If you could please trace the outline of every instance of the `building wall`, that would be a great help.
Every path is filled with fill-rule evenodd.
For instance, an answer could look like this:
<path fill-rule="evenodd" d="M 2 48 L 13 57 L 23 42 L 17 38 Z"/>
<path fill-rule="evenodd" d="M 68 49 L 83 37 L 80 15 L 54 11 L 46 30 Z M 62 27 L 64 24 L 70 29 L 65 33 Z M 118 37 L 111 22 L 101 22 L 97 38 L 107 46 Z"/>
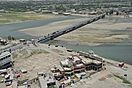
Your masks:
<path fill-rule="evenodd" d="M 5 52 L 1 54 L 0 57 L 0 68 L 5 68 L 11 65 L 11 53 L 7 52 Z"/>

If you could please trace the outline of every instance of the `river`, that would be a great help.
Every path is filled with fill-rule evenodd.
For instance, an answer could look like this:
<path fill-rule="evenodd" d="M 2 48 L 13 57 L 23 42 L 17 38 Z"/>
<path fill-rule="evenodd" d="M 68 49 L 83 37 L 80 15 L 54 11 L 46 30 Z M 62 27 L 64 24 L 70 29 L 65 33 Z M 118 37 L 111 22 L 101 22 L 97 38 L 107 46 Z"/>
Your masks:
<path fill-rule="evenodd" d="M 70 44 L 64 43 L 66 44 L 60 44 L 68 48 L 71 48 L 77 51 L 82 51 L 89 52 L 87 51 L 92 50 L 99 55 L 103 57 L 105 57 L 109 59 L 120 61 L 123 61 L 127 63 L 132 65 L 132 43 L 125 43 L 121 44 L 123 43 L 112 44 L 108 44 L 96 46 L 81 45 L 77 44 L 78 45 L 74 44 Z M 34 38 L 34 36 L 30 36 L 21 32 L 17 31 L 19 30 L 29 28 L 37 27 L 41 26 L 46 25 L 53 22 L 60 21 L 68 19 L 71 19 L 80 18 L 76 16 L 63 16 L 65 17 L 54 18 L 46 20 L 37 20 L 29 21 L 25 22 L 17 23 L 10 24 L 0 25 L 0 36 L 2 37 L 6 37 L 10 35 L 15 37 L 16 38 L 23 38 L 27 39 Z M 125 20 L 125 22 L 132 22 L 132 19 L 129 19 L 129 21 Z M 120 21 L 119 19 L 118 21 Z"/>
<path fill-rule="evenodd" d="M 17 31 L 19 30 L 29 28 L 37 27 L 46 25 L 57 21 L 61 21 L 65 20 L 72 19 L 80 18 L 80 16 L 59 16 L 61 17 L 50 18 L 52 19 L 40 20 L 36 20 L 28 21 L 17 23 L 8 24 L 0 25 L 0 36 L 4 37 L 8 37 L 9 35 L 14 37 L 18 39 L 22 38 L 27 39 L 35 38 L 35 36 L 31 36 L 24 33 Z"/>
<path fill-rule="evenodd" d="M 132 65 L 132 43 L 120 43 L 110 44 L 106 44 L 95 46 L 82 45 L 76 44 L 66 44 L 68 43 L 62 44 L 63 43 L 59 44 L 58 42 L 58 46 L 59 45 L 63 46 L 62 45 L 67 48 L 72 49 L 76 51 L 80 51 L 89 52 L 89 50 L 92 50 L 97 54 L 108 59 L 110 59 L 118 61 L 125 62 Z"/>

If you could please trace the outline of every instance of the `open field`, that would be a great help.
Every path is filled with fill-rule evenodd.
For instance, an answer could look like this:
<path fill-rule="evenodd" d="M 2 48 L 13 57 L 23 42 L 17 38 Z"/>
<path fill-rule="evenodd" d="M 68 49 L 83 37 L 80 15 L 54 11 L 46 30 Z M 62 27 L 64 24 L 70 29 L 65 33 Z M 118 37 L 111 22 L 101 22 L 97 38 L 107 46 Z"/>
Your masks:
<path fill-rule="evenodd" d="M 42 72 L 46 73 L 50 72 L 50 68 L 51 68 L 56 65 L 60 63 L 58 62 L 64 59 L 65 59 L 68 54 L 69 53 L 65 53 L 66 51 L 66 49 L 61 47 L 57 48 L 53 46 L 48 47 L 48 45 L 41 45 L 43 44 L 39 45 L 38 47 L 32 46 L 32 45 L 23 49 L 19 50 L 15 52 L 14 51 L 13 57 L 13 61 L 15 61 L 14 64 L 14 68 L 18 70 L 23 69 L 23 68 L 27 70 L 28 72 L 25 76 L 23 73 L 22 78 L 21 76 L 19 80 L 30 79 L 30 80 L 36 77 L 38 72 Z"/>
<path fill-rule="evenodd" d="M 112 43 L 123 42 L 125 39 L 125 41 L 132 42 L 132 26 L 131 22 L 123 22 L 128 20 L 132 18 L 126 18 L 126 19 L 122 17 L 118 17 L 112 16 L 114 17 L 107 17 L 106 19 L 102 19 L 94 23 L 90 24 L 87 25 L 77 30 L 62 36 L 56 39 L 59 40 L 60 40 L 68 42 L 73 41 L 71 42 L 77 41 L 79 43 Z M 32 28 L 21 30 L 20 31 L 30 35 L 36 36 L 40 36 L 45 35 L 54 31 L 70 26 L 70 25 L 75 24 L 79 22 L 84 20 L 84 18 L 79 18 L 81 19 L 68 20 L 56 22 L 53 23 L 48 25 L 34 28 Z M 121 22 L 120 20 L 121 18 Z"/>
<path fill-rule="evenodd" d="M 9 13 L 0 13 L 0 24 L 5 24 L 19 22 L 33 20 L 45 19 L 49 19 L 52 18 L 57 17 L 57 16 L 50 14 L 44 14 L 32 13 L 28 13 L 16 12 L 13 12 Z"/>

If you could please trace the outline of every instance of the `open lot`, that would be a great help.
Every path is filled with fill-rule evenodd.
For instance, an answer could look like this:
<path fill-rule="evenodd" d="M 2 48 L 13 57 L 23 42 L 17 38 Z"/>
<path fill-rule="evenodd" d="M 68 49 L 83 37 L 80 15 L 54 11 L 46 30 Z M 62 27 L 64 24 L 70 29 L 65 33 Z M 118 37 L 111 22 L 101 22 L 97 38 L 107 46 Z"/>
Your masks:
<path fill-rule="evenodd" d="M 42 72 L 46 73 L 50 72 L 50 68 L 58 64 L 59 64 L 60 61 L 64 59 L 68 56 L 68 53 L 66 53 L 66 49 L 61 47 L 55 48 L 57 47 L 53 46 L 48 47 L 48 45 L 41 45 L 38 47 L 30 46 L 30 47 L 22 49 L 23 50 L 19 50 L 16 52 L 14 52 L 13 57 L 14 58 L 13 61 L 15 61 L 14 64 L 14 68 L 18 70 L 23 69 L 23 68 L 27 70 L 28 72 L 27 74 L 22 76 L 20 79 L 20 80 L 29 79 L 31 80 L 32 79 L 36 77 L 38 72 Z"/>
<path fill-rule="evenodd" d="M 27 70 L 27 73 L 20 75 L 22 76 L 18 79 L 21 80 L 29 79 L 30 80 L 36 77 L 38 72 L 50 73 L 50 68 L 52 68 L 54 66 L 59 65 L 59 62 L 63 60 L 67 57 L 72 54 L 77 54 L 74 52 L 68 52 L 67 53 L 66 48 L 62 47 L 49 46 L 45 44 L 41 44 L 37 47 L 30 45 L 30 47 L 26 48 L 25 48 L 14 53 L 13 56 L 15 62 L 14 63 L 14 69 L 18 70 L 23 68 Z M 67 87 L 68 88 L 82 88 L 80 87 L 87 88 L 96 88 L 100 87 L 105 88 L 131 88 L 132 86 L 132 76 L 131 74 L 132 70 L 132 66 L 125 64 L 125 67 L 123 68 L 118 67 L 118 65 L 120 62 L 113 61 L 111 60 L 105 59 L 106 62 L 109 62 L 113 64 L 114 65 L 108 64 L 106 64 L 106 70 L 101 71 L 85 79 L 83 79 L 78 82 Z M 128 75 L 126 79 L 124 76 L 124 74 L 126 74 Z M 36 88 L 38 84 L 33 84 L 35 87 Z M 33 86 L 30 88 L 34 88 Z"/>

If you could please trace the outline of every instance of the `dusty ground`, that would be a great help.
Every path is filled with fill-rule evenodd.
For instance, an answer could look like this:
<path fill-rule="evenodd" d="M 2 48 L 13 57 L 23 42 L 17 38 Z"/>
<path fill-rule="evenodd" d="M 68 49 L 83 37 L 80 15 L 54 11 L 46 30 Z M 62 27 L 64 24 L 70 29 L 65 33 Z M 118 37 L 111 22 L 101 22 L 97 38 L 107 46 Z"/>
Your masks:
<path fill-rule="evenodd" d="M 22 50 L 20 50 L 16 51 L 14 55 L 13 55 L 15 63 L 14 64 L 14 68 L 16 68 L 18 70 L 22 68 L 26 69 L 28 71 L 26 74 L 22 74 L 22 75 L 19 80 L 30 79 L 32 79 L 36 77 L 37 76 L 37 72 L 43 72 L 47 73 L 50 72 L 50 68 L 56 65 L 59 65 L 59 62 L 64 59 L 71 54 L 75 54 L 74 52 L 70 52 L 72 53 L 66 51 L 66 48 L 62 47 L 49 46 L 44 44 L 41 44 L 37 47 L 36 47 L 32 45 L 29 46 L 31 47 L 27 47 Z M 115 61 L 104 59 L 109 62 L 110 62 L 115 65 L 107 64 L 106 66 L 106 70 L 99 72 L 93 75 L 89 78 L 81 80 L 81 81 L 71 85 L 66 88 L 130 88 L 132 87 L 132 73 L 131 75 L 132 70 L 132 66 L 125 64 L 125 68 L 120 68 L 116 66 L 120 63 Z M 124 79 L 120 78 L 115 76 L 116 75 L 123 77 L 124 77 L 124 73 L 125 74 L 129 75 L 125 79 L 126 80 L 130 82 L 131 82 L 131 84 L 125 83 L 124 84 Z M 40 88 L 36 84 L 32 84 L 35 86 L 31 87 L 32 88 Z"/>
<path fill-rule="evenodd" d="M 79 23 L 77 22 L 81 21 L 85 19 L 83 18 L 79 19 L 69 20 L 54 22 L 55 23 L 51 23 L 45 26 L 35 27 L 36 28 L 31 28 L 20 30 L 20 31 L 30 35 L 36 36 L 40 36 L 47 35 L 49 33 L 62 29 L 71 25 L 71 23 L 74 24 Z"/>
<path fill-rule="evenodd" d="M 27 47 L 21 50 L 16 51 L 13 55 L 14 60 L 13 58 L 14 62 L 15 60 L 14 67 L 15 68 L 18 70 L 22 69 L 26 69 L 28 72 L 28 73 L 24 75 L 19 79 L 21 80 L 26 79 L 30 79 L 30 80 L 36 77 L 38 72 L 43 72 L 45 73 L 50 72 L 50 68 L 58 64 L 59 66 L 59 61 L 63 60 L 64 59 L 68 56 L 66 52 L 66 48 L 59 47 L 57 48 L 54 46 L 47 47 L 49 46 L 47 45 L 42 45 L 38 47 L 31 46 L 27 48 Z"/>
<path fill-rule="evenodd" d="M 89 24 L 77 30 L 62 36 L 58 38 L 57 39 L 57 40 L 70 41 L 78 41 L 80 43 L 106 43 L 121 42 L 125 40 L 131 42 L 132 42 L 132 23 L 130 22 L 124 22 L 132 18 L 125 18 L 113 16 L 114 17 L 107 17 L 107 19 L 102 19 L 98 21 L 91 24 Z M 45 35 L 52 32 L 57 30 L 71 25 L 71 24 L 75 24 L 85 19 L 83 19 L 82 17 L 82 19 L 68 20 L 57 22 L 50 24 L 46 26 L 36 27 L 38 28 L 32 28 L 21 30 L 21 32 L 28 33 L 26 34 L 37 36 Z M 120 20 L 121 18 L 121 22 Z"/>
<path fill-rule="evenodd" d="M 72 41 L 76 41 L 84 43 L 106 43 L 121 42 L 125 40 L 131 41 L 132 43 L 132 40 L 130 40 L 132 37 L 131 38 L 132 32 L 132 24 L 130 23 L 119 23 L 114 20 L 107 19 L 103 19 L 91 24 L 89 24 L 81 28 L 80 28 L 77 30 L 62 36 L 57 39 L 58 40 Z"/>
<path fill-rule="evenodd" d="M 106 70 L 99 72 L 93 75 L 89 78 L 88 79 L 84 79 L 77 83 L 67 87 L 68 88 L 132 88 L 132 75 L 131 73 L 132 71 L 132 66 L 128 65 L 124 65 L 128 68 L 122 68 L 116 67 L 112 65 L 108 65 L 107 63 L 106 68 Z M 120 63 L 118 62 L 107 60 L 115 64 L 116 64 Z M 130 82 L 131 82 L 129 85 L 126 81 L 126 84 L 125 81 L 126 80 Z M 126 75 L 127 73 L 128 77 L 124 77 L 124 76 L 125 73 Z M 123 78 L 121 78 L 117 77 L 119 76 Z M 124 81 L 124 79 L 122 79 L 125 78 L 125 79 Z"/>
<path fill-rule="evenodd" d="M 132 66 L 127 64 L 124 64 L 126 65 L 122 68 L 118 67 L 118 65 L 120 62 L 115 61 L 107 59 L 103 59 L 107 62 L 108 62 L 110 63 L 106 63 L 106 70 L 104 70 L 93 75 L 87 79 L 80 80 L 80 82 L 78 82 L 72 85 L 67 87 L 68 88 L 132 88 L 132 73 L 131 75 L 132 70 Z M 124 76 L 124 74 L 127 74 L 127 77 Z"/>

